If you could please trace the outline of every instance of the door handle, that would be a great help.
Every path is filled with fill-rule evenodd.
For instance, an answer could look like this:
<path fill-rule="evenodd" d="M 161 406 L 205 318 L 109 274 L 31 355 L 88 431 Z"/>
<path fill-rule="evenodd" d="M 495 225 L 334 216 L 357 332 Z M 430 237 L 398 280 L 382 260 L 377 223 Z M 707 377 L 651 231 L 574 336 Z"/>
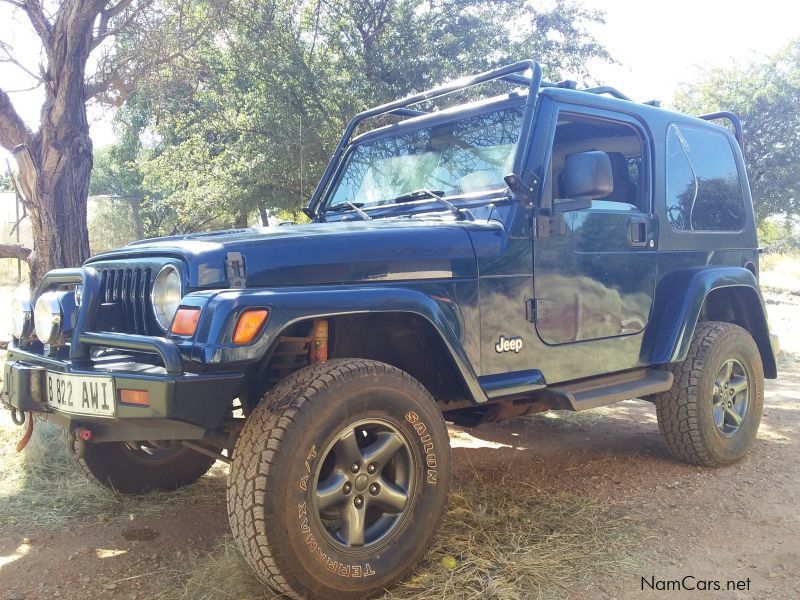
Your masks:
<path fill-rule="evenodd" d="M 630 247 L 639 248 L 647 246 L 647 224 L 645 220 L 641 219 L 633 219 L 629 221 L 628 232 L 628 243 Z"/>

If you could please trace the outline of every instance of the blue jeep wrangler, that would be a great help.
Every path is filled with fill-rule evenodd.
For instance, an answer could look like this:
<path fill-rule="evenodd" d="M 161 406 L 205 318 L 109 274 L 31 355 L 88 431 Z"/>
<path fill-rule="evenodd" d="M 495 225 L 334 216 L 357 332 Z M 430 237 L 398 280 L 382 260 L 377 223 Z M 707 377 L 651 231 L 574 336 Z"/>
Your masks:
<path fill-rule="evenodd" d="M 51 271 L 15 314 L 15 336 L 5 365 L 5 398 L 17 423 L 30 425 L 37 414 L 64 426 L 75 461 L 90 478 L 123 494 L 176 488 L 199 479 L 217 459 L 230 463 L 228 506 L 232 531 L 249 565 L 267 585 L 291 597 L 356 598 L 388 587 L 414 567 L 435 535 L 447 503 L 451 466 L 446 420 L 467 426 L 554 409 L 578 411 L 633 398 L 652 400 L 669 450 L 681 460 L 714 467 L 741 459 L 754 441 L 762 412 L 765 377 L 776 378 L 776 339 L 770 334 L 758 282 L 759 256 L 738 118 L 728 113 L 691 117 L 632 101 L 613 88 L 575 89 L 573 82 L 545 83 L 537 62 L 523 61 L 365 111 L 350 122 L 307 207 L 308 225 L 231 231 L 149 240 L 91 258 L 82 268 Z M 511 92 L 439 111 L 419 110 L 438 97 L 488 82 Z M 376 116 L 379 124 L 355 137 L 357 128 Z M 733 132 L 712 120 L 729 119 Z"/>

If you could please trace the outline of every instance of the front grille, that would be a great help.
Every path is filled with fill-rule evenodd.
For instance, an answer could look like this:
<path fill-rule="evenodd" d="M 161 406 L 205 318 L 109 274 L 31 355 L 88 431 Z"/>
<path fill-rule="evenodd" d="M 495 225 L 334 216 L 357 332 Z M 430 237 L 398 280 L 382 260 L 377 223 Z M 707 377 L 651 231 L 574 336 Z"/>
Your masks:
<path fill-rule="evenodd" d="M 153 315 L 150 296 L 153 272 L 153 268 L 149 266 L 134 266 L 117 268 L 102 267 L 98 268 L 102 278 L 102 304 L 116 306 L 116 323 L 113 329 L 120 332 L 146 335 L 161 333 L 154 330 Z"/>

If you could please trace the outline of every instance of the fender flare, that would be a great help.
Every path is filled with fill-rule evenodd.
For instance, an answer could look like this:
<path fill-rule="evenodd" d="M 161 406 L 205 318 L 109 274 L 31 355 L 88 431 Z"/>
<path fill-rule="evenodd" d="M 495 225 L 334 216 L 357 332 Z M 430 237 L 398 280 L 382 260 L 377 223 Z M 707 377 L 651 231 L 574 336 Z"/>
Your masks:
<path fill-rule="evenodd" d="M 473 402 L 478 403 L 486 402 L 487 398 L 462 342 L 463 323 L 461 313 L 456 303 L 449 298 L 429 295 L 414 289 L 384 286 L 350 286 L 346 287 L 328 287 L 269 289 L 246 289 L 226 290 L 211 294 L 201 292 L 184 297 L 184 305 L 204 306 L 192 350 L 192 359 L 209 365 L 254 363 L 262 359 L 275 341 L 288 327 L 298 322 L 321 318 L 370 313 L 409 313 L 423 318 L 431 325 L 444 344 Z M 270 312 L 266 325 L 254 342 L 245 346 L 234 345 L 230 338 L 235 320 L 242 311 L 251 307 L 267 308 Z"/>
<path fill-rule="evenodd" d="M 643 340 L 641 361 L 648 364 L 667 364 L 679 362 L 686 358 L 694 332 L 709 296 L 726 290 L 735 295 L 738 301 L 747 307 L 746 318 L 739 324 L 751 333 L 761 354 L 766 377 L 773 378 L 777 376 L 776 360 L 763 299 L 754 274 L 746 268 L 725 266 L 707 266 L 672 271 L 660 279 L 656 291 L 656 299 Z"/>

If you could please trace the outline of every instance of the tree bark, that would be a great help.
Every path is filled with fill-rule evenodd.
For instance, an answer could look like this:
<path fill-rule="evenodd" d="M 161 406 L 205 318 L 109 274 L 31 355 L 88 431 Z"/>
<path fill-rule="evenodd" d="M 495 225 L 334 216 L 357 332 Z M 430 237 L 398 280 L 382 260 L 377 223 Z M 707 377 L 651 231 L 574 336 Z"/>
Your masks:
<path fill-rule="evenodd" d="M 13 151 L 19 167 L 19 182 L 31 223 L 35 253 L 28 255 L 31 285 L 35 285 L 48 270 L 61 267 L 79 266 L 90 255 L 86 214 L 89 180 L 92 167 L 92 150 L 85 104 L 85 66 L 92 47 L 92 26 L 106 0 L 86 0 L 72 3 L 63 3 L 52 22 L 48 20 L 37 2 L 26 2 L 24 9 L 42 40 L 47 60 L 43 74 L 45 98 L 41 113 L 41 128 L 34 134 L 26 127 L 12 107 L 7 95 L 0 91 L 0 144 Z"/>

